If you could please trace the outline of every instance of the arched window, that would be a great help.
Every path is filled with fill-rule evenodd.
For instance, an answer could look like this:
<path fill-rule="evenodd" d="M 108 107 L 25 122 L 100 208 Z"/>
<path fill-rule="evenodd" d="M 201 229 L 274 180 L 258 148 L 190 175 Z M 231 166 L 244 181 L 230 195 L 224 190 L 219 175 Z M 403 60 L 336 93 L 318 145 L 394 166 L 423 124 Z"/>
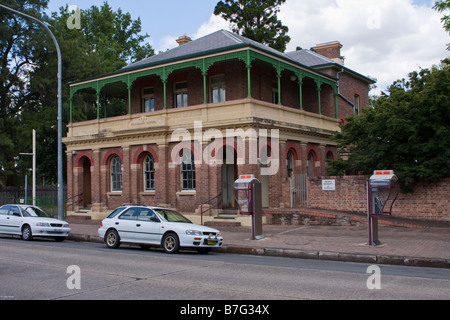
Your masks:
<path fill-rule="evenodd" d="M 155 186 L 154 175 L 155 172 L 154 167 L 154 159 L 152 155 L 148 154 L 144 159 L 144 191 L 151 191 L 155 190 Z"/>
<path fill-rule="evenodd" d="M 111 191 L 122 191 L 122 165 L 121 160 L 119 156 L 116 156 L 112 159 L 111 164 L 111 171 L 110 169 L 111 175 Z"/>
<path fill-rule="evenodd" d="M 330 151 L 328 152 L 327 152 L 326 156 L 326 160 L 334 160 L 334 154 Z"/>
<path fill-rule="evenodd" d="M 315 155 L 314 151 L 310 151 L 308 155 L 307 164 L 307 173 L 308 177 L 313 177 L 314 175 L 315 159 Z"/>
<path fill-rule="evenodd" d="M 331 166 L 330 162 L 334 160 L 334 155 L 332 151 L 328 151 L 326 155 L 326 161 L 325 165 L 327 169 L 328 168 Z"/>
<path fill-rule="evenodd" d="M 181 184 L 182 190 L 195 190 L 196 186 L 195 175 L 195 169 L 194 156 L 191 151 L 187 150 L 184 150 L 181 159 Z"/>
<path fill-rule="evenodd" d="M 288 178 L 291 178 L 293 176 L 294 170 L 294 156 L 292 151 L 289 151 L 287 154 L 287 174 Z"/>

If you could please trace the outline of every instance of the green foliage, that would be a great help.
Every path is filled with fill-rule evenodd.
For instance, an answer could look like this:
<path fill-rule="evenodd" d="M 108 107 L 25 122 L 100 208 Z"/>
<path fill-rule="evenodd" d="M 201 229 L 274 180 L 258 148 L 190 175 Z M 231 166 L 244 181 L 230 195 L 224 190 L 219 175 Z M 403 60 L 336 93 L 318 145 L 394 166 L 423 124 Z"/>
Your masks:
<path fill-rule="evenodd" d="M 409 81 L 397 81 L 388 88 L 389 95 L 383 93 L 374 103 L 374 107 L 364 110 L 362 116 L 353 116 L 348 118 L 346 124 L 341 126 L 342 131 L 334 136 L 341 151 L 350 151 L 348 160 L 339 159 L 331 162 L 330 175 L 341 175 L 347 173 L 359 173 L 370 174 L 373 170 L 382 169 L 393 169 L 400 179 L 404 191 L 409 191 L 415 182 L 436 181 L 450 173 L 450 59 L 445 59 L 440 66 L 409 73 Z"/>
<path fill-rule="evenodd" d="M 288 32 L 288 27 L 283 25 L 281 21 L 276 17 L 281 4 L 285 3 L 286 0 L 272 0 L 268 1 L 262 0 L 227 0 L 218 2 L 213 13 L 219 15 L 230 23 L 233 32 L 269 46 L 283 53 L 286 49 L 286 44 L 290 42 L 290 37 L 285 34 Z"/>
<path fill-rule="evenodd" d="M 21 129 L 23 125 L 20 116 L 25 110 L 24 106 L 32 97 L 29 93 L 27 80 L 36 65 L 36 59 L 42 51 L 42 46 L 45 42 L 46 33 L 34 24 L 30 24 L 22 18 L 15 15 L 0 7 L 0 135 L 0 186 L 17 183 L 17 172 L 23 170 L 22 161 L 18 162 L 14 159 L 21 152 L 30 152 L 31 149 L 22 149 Z M 36 17 L 42 21 L 47 21 L 48 17 L 42 13 L 47 6 L 48 0 L 34 0 L 24 1 L 0 0 L 1 4 L 11 8 Z M 29 134 L 29 147 L 31 144 L 31 128 Z"/>
<path fill-rule="evenodd" d="M 55 183 L 57 179 L 57 66 L 56 50 L 53 43 L 44 30 L 36 24 L 0 9 L 0 77 L 2 84 L 0 88 L 0 185 L 17 185 L 23 181 L 23 175 L 31 166 L 31 157 L 22 157 L 18 160 L 13 159 L 21 152 L 31 152 L 31 130 L 37 129 L 37 172 L 38 182 L 44 174 L 46 183 Z M 120 10 L 113 11 L 106 1 L 100 8 L 94 6 L 81 12 L 81 30 L 67 28 L 67 20 L 71 14 L 67 13 L 67 7 L 61 7 L 59 13 L 53 12 L 50 18 L 43 13 L 49 0 L 0 0 L 2 4 L 35 17 L 47 23 L 57 39 L 62 52 L 63 98 L 63 134 L 69 119 L 69 82 L 113 72 L 129 63 L 153 54 L 153 50 L 149 44 L 143 44 L 148 34 L 142 35 L 140 19 L 132 20 L 131 15 Z M 77 94 L 75 100 L 79 106 L 73 113 L 81 119 L 91 119 L 96 117 L 96 99 L 88 94 Z M 113 106 L 108 112 L 120 113 L 120 103 L 125 107 L 125 102 L 115 99 L 111 102 Z"/>
<path fill-rule="evenodd" d="M 432 8 L 441 13 L 450 10 L 450 0 L 437 0 Z M 445 14 L 441 19 L 444 25 L 444 29 L 449 33 L 450 33 L 450 16 L 449 14 Z M 450 44 L 447 45 L 447 50 L 450 50 Z"/>

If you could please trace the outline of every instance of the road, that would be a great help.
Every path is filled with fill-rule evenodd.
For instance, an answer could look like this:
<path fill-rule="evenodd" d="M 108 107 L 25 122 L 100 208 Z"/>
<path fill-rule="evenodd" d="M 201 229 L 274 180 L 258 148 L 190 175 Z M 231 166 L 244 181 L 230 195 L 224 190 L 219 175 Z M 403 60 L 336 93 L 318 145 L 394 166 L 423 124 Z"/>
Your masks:
<path fill-rule="evenodd" d="M 169 299 L 197 301 L 206 300 L 234 300 L 347 299 L 446 299 L 450 299 L 450 270 L 444 269 L 381 265 L 373 267 L 365 264 L 259 256 L 213 253 L 203 255 L 187 251 L 174 255 L 168 255 L 157 249 L 148 250 L 122 245 L 118 250 L 107 249 L 103 244 L 67 241 L 61 243 L 45 240 L 37 240 L 30 242 L 0 236 L 0 300 L 26 299 L 55 300 L 64 299 L 75 300 L 134 300 L 141 299 L 152 300 Z"/>

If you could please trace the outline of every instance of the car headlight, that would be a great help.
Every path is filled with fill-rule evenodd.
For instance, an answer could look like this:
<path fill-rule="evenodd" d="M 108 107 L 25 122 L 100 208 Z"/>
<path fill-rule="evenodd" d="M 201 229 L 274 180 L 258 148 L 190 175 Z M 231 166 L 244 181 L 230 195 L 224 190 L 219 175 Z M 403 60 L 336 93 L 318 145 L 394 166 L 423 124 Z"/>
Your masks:
<path fill-rule="evenodd" d="M 48 224 L 50 223 L 39 222 L 38 223 L 37 221 L 36 226 L 47 227 L 51 226 Z"/>
<path fill-rule="evenodd" d="M 186 233 L 187 235 L 200 236 L 202 235 L 202 232 L 201 231 L 193 230 L 186 230 Z"/>

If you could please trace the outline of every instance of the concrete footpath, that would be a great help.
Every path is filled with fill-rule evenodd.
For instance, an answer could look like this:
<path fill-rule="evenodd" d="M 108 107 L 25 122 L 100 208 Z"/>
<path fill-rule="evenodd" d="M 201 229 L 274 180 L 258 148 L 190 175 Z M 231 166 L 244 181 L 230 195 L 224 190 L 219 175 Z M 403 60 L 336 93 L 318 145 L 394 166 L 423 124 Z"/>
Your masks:
<path fill-rule="evenodd" d="M 444 268 L 450 268 L 450 224 L 427 223 L 415 221 L 404 227 L 383 224 L 379 224 L 379 239 L 382 245 L 374 246 L 368 246 L 368 236 L 367 225 L 361 224 L 354 226 L 304 225 L 263 225 L 263 232 L 264 238 L 259 240 L 251 240 L 251 227 L 217 227 L 221 232 L 224 238 L 224 244 L 222 248 L 213 249 L 217 252 L 243 254 L 278 256 L 284 257 L 357 262 L 373 264 L 387 264 Z M 92 220 L 80 220 L 69 223 L 72 230 L 68 240 L 81 241 L 88 241 L 102 243 L 103 239 L 99 238 L 97 231 L 100 226 L 100 221 Z"/>

